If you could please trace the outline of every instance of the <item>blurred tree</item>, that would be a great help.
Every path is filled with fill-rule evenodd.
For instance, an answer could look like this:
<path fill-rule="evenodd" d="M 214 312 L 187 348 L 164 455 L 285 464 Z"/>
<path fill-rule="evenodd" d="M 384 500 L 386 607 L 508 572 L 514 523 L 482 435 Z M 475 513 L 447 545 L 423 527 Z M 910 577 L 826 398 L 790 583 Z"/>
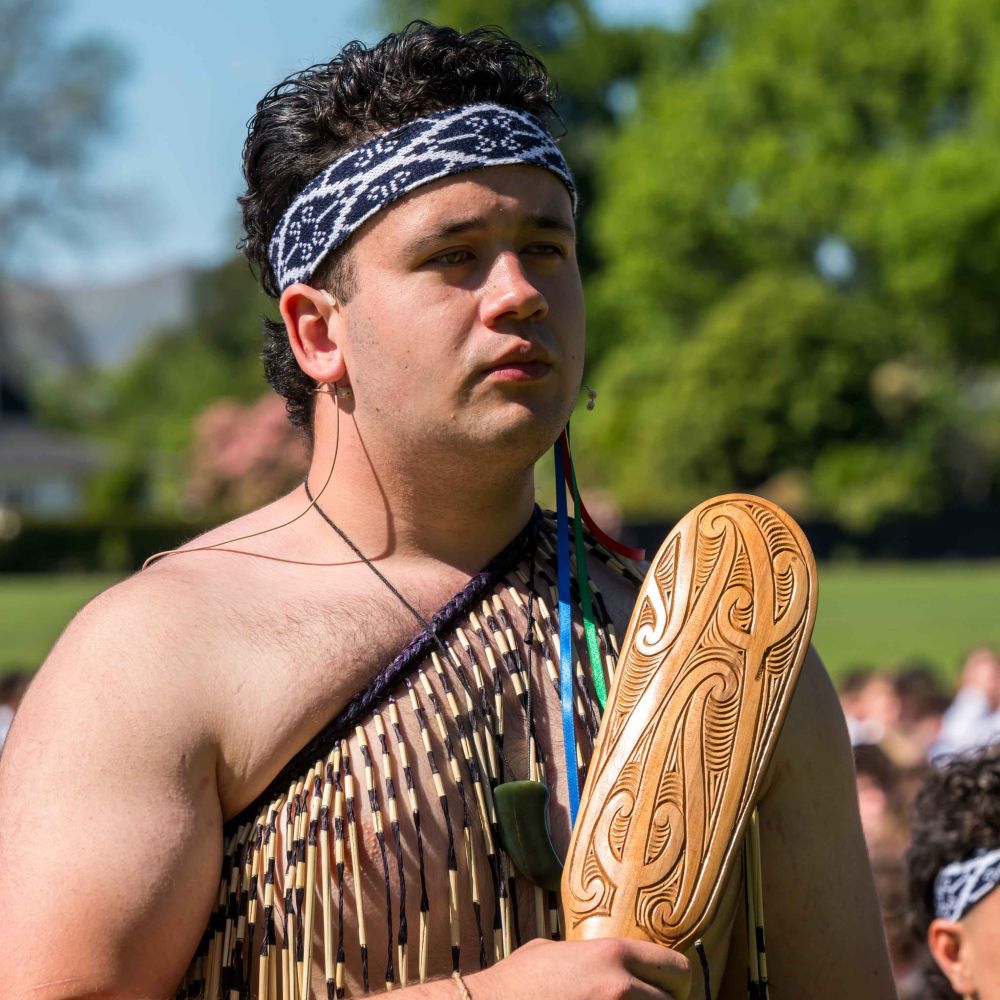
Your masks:
<path fill-rule="evenodd" d="M 683 511 L 711 494 L 740 490 L 764 492 L 800 517 L 823 512 L 856 529 L 867 529 L 885 511 L 921 511 L 938 502 L 935 473 L 942 464 L 944 414 L 948 412 L 949 383 L 911 351 L 903 334 L 878 307 L 860 297 L 840 295 L 811 274 L 757 270 L 704 312 L 696 336 L 666 338 L 655 331 L 609 352 L 598 376 L 602 392 L 597 412 L 578 421 L 586 467 L 611 484 L 630 512 L 653 517 Z"/>
<path fill-rule="evenodd" d="M 597 197 L 593 180 L 602 149 L 619 122 L 628 118 L 634 109 L 636 82 L 655 68 L 684 62 L 687 51 L 675 44 L 676 36 L 660 25 L 611 26 L 597 18 L 588 0 L 496 0 L 486 10 L 477 0 L 378 0 L 382 25 L 388 30 L 397 30 L 411 20 L 419 18 L 465 31 L 488 24 L 499 26 L 543 61 L 560 88 L 556 109 L 566 125 L 566 133 L 560 144 L 574 172 L 578 188 L 580 217 L 578 254 L 585 277 L 593 270 L 595 258 L 591 230 L 585 219 Z"/>
<path fill-rule="evenodd" d="M 196 418 L 191 473 L 186 485 L 185 504 L 190 511 L 219 518 L 241 514 L 269 502 L 282 493 L 301 483 L 308 466 L 308 453 L 304 436 L 287 420 L 283 402 L 277 394 L 268 393 L 253 403 L 242 405 L 230 399 L 222 399 L 211 404 Z"/>
<path fill-rule="evenodd" d="M 86 170 L 93 149 L 111 130 L 113 123 L 113 97 L 128 65 L 119 49 L 106 41 L 90 38 L 64 41 L 60 22 L 63 5 L 56 0 L 0 0 L 0 271 L 15 246 L 43 221 L 48 228 L 71 225 L 98 197 Z"/>
<path fill-rule="evenodd" d="M 86 172 L 92 150 L 111 130 L 113 123 L 113 96 L 126 70 L 125 58 L 115 46 L 97 39 L 62 40 L 59 21 L 62 5 L 55 0 L 0 0 L 0 278 L 8 269 L 13 255 L 23 249 L 42 225 L 47 231 L 76 232 L 76 225 L 101 200 Z M 39 350 L 31 358 L 15 344 L 7 328 L 13 321 L 5 289 L 0 284 L 0 387 L 30 396 L 29 382 L 37 375 Z M 83 353 L 72 318 L 57 309 L 42 327 L 46 350 L 80 364 Z"/>
<path fill-rule="evenodd" d="M 894 511 L 931 510 L 947 500 L 997 499 L 997 367 L 1000 363 L 1000 315 L 993 302 L 1000 275 L 1000 8 L 996 0 L 759 0 L 713 0 L 700 9 L 679 46 L 696 58 L 647 73 L 638 87 L 638 108 L 606 148 L 597 182 L 596 239 L 603 265 L 590 287 L 592 360 L 602 362 L 595 381 L 603 391 L 596 419 L 580 422 L 577 439 L 593 453 L 583 472 L 611 484 L 630 513 L 669 517 L 712 492 L 728 489 L 774 490 L 800 507 L 862 529 Z"/>
<path fill-rule="evenodd" d="M 259 358 L 261 316 L 271 306 L 241 256 L 197 275 L 191 321 L 179 327 L 164 329 L 150 339 L 130 363 L 119 371 L 98 374 L 85 381 L 76 376 L 46 397 L 58 400 L 63 419 L 106 440 L 116 460 L 106 473 L 95 481 L 92 505 L 95 514 L 124 514 L 148 511 L 171 516 L 189 513 L 190 503 L 213 505 L 217 495 L 210 490 L 189 494 L 188 487 L 199 415 L 213 402 L 224 399 L 248 404 L 267 392 Z M 209 468 L 212 461 L 203 454 L 199 460 Z"/>

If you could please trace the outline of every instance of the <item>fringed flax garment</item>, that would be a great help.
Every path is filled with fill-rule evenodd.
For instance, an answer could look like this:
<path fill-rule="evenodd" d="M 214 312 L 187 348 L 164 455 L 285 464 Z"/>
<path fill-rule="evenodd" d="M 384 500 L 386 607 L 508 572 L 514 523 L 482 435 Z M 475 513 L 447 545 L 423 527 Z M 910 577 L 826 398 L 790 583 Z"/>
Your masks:
<path fill-rule="evenodd" d="M 423 631 L 286 766 L 258 799 L 227 824 L 217 906 L 177 996 L 181 998 L 303 1000 L 312 996 L 350 997 L 487 967 L 530 938 L 562 936 L 558 894 L 539 889 L 516 872 L 500 845 L 492 790 L 505 780 L 563 781 L 559 691 L 559 635 L 554 518 L 537 510 L 526 528 L 431 621 L 432 632 Z M 602 595 L 590 579 L 601 664 L 591 664 L 582 632 L 574 635 L 575 716 L 578 776 L 581 788 L 599 720 L 592 673 L 596 666 L 609 688 L 618 654 L 617 638 Z M 587 555 L 638 587 L 642 574 L 587 535 Z M 529 679 L 526 638 L 529 596 L 533 592 L 535 628 Z M 531 688 L 532 755 L 527 754 L 528 684 Z M 565 848 L 569 819 L 553 816 L 554 833 L 562 823 Z M 574 582 L 574 620 L 579 621 L 580 593 Z"/>

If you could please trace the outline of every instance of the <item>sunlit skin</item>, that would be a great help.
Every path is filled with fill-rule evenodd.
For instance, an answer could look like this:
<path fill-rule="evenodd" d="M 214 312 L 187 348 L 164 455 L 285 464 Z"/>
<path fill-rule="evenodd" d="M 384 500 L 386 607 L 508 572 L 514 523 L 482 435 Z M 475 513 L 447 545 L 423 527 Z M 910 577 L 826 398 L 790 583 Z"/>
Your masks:
<path fill-rule="evenodd" d="M 979 1000 L 1000 1000 L 1000 890 L 996 889 L 972 907 L 960 921 L 950 921 L 939 918 L 932 921 L 928 931 L 928 945 L 936 962 L 948 978 L 954 990 L 962 997 L 975 997 Z"/>

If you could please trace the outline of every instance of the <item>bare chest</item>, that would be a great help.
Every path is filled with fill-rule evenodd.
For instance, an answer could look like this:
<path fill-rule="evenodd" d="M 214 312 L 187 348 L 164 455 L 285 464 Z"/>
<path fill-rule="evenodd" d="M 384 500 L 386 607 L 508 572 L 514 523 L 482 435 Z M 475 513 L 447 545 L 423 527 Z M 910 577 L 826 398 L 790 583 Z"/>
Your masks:
<path fill-rule="evenodd" d="M 285 763 L 387 669 L 423 630 L 422 624 L 365 566 L 357 565 L 319 583 L 314 575 L 261 576 L 233 600 L 225 623 L 220 660 L 214 664 L 225 768 L 220 775 L 220 794 L 226 820 L 240 812 L 263 791 Z M 503 651 L 495 646 L 497 632 L 525 617 L 527 594 L 514 572 L 505 584 L 493 589 L 475 604 L 462 635 L 491 675 Z M 426 622 L 459 593 L 469 579 L 452 569 L 408 568 L 387 573 L 405 598 Z M 536 713 L 542 747 L 558 741 L 558 703 L 554 699 L 554 647 L 545 654 L 539 646 L 536 664 Z M 634 586 L 615 573 L 598 566 L 593 577 L 602 597 L 612 642 L 624 633 L 634 598 Z M 554 624 L 554 597 L 543 578 L 536 581 L 541 610 L 536 609 L 539 636 Z M 513 758 L 526 758 L 528 745 L 522 740 L 507 752 Z"/>
<path fill-rule="evenodd" d="M 211 668 L 218 679 L 216 694 L 225 769 L 220 776 L 220 795 L 226 820 L 239 812 L 261 792 L 288 760 L 377 677 L 422 630 L 420 622 L 362 566 L 363 572 L 349 572 L 318 587 L 313 580 L 285 577 L 270 588 L 258 586 L 231 607 L 223 629 L 222 657 Z M 425 620 L 465 581 L 447 575 L 429 573 L 420 580 L 407 579 L 409 599 Z"/>

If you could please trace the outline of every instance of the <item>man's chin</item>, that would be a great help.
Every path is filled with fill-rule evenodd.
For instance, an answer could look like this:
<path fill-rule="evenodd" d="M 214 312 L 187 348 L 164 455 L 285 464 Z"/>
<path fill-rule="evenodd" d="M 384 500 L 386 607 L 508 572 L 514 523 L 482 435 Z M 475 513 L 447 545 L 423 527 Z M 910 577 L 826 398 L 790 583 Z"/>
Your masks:
<path fill-rule="evenodd" d="M 516 463 L 533 464 L 552 446 L 565 425 L 565 421 L 548 414 L 539 414 L 526 411 L 518 414 L 506 414 L 502 420 L 491 421 L 488 425 L 477 428 L 476 435 L 486 453 L 494 460 L 501 460 L 506 454 Z"/>
<path fill-rule="evenodd" d="M 466 466 L 483 463 L 484 472 L 511 471 L 532 466 L 553 444 L 565 426 L 569 409 L 564 398 L 556 399 L 550 395 L 548 399 L 480 400 L 455 409 L 449 417 L 436 424 L 432 423 L 420 434 L 412 425 L 403 431 L 403 435 L 410 443 L 410 454 L 433 451 L 439 455 L 439 460 Z"/>

